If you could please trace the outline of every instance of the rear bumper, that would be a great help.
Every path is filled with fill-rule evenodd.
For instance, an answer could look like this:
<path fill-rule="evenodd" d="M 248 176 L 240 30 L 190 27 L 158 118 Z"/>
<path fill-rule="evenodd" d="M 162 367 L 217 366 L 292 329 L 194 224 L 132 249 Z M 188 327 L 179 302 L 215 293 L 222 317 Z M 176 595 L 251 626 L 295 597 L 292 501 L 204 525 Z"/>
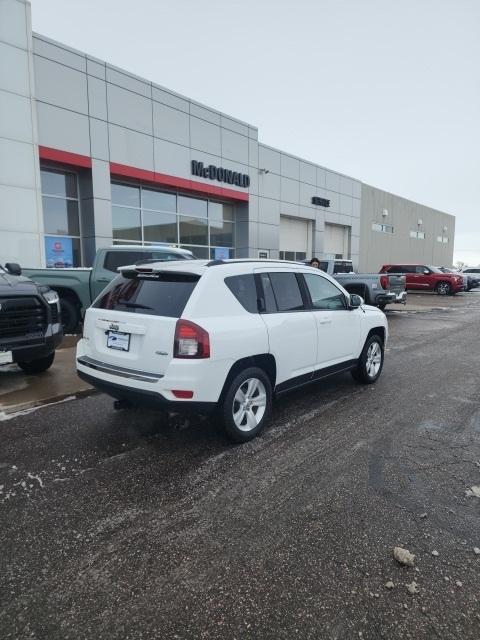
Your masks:
<path fill-rule="evenodd" d="M 119 389 L 124 399 L 128 391 L 143 399 L 142 404 L 147 401 L 154 404 L 170 403 L 174 405 L 184 405 L 193 406 L 196 402 L 200 406 L 217 403 L 219 399 L 229 371 L 233 363 L 228 359 L 222 360 L 204 359 L 192 360 L 172 358 L 166 367 L 162 365 L 160 358 L 158 366 L 153 359 L 148 364 L 137 357 L 126 357 L 120 352 L 102 352 L 91 348 L 89 341 L 84 338 L 77 343 L 76 362 L 78 376 L 88 376 L 89 383 L 114 397 L 118 397 Z M 174 392 L 187 391 L 193 395 L 189 398 L 180 398 Z"/>
<path fill-rule="evenodd" d="M 396 297 L 394 301 L 396 303 L 406 304 L 407 298 L 407 291 L 404 291 L 396 295 Z"/>
<path fill-rule="evenodd" d="M 125 400 L 135 406 L 147 408 L 154 408 L 183 413 L 201 413 L 205 414 L 212 413 L 218 404 L 211 402 L 185 401 L 173 401 L 166 398 L 158 392 L 129 387 L 116 383 L 100 379 L 82 371 L 77 368 L 77 374 L 80 378 L 107 395 L 119 400 Z"/>
<path fill-rule="evenodd" d="M 396 297 L 394 293 L 390 293 L 384 292 L 386 293 L 378 294 L 375 297 L 375 304 L 379 304 L 382 303 L 386 304 L 394 302 Z"/>
<path fill-rule="evenodd" d="M 61 343 L 63 336 L 61 325 L 54 325 L 54 327 L 58 327 L 58 331 L 52 332 L 48 335 L 42 338 L 30 339 L 17 339 L 11 342 L 6 341 L 0 344 L 0 351 L 12 351 L 12 359 L 14 363 L 23 362 L 29 362 L 44 358 L 54 352 L 57 346 Z"/>
<path fill-rule="evenodd" d="M 394 292 L 386 292 L 382 294 L 378 294 L 375 299 L 375 304 L 403 303 L 404 305 L 406 302 L 407 294 L 406 290 L 398 294 Z"/>

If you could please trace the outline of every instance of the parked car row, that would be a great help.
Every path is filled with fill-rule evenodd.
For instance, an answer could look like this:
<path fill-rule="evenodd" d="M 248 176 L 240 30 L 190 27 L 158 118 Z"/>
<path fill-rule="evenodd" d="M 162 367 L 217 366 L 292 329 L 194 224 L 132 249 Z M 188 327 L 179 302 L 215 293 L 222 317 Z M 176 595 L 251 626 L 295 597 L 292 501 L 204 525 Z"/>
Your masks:
<path fill-rule="evenodd" d="M 354 273 L 353 264 L 351 260 L 340 259 L 330 260 L 318 260 L 318 268 L 335 278 L 349 293 L 354 293 L 363 297 L 364 301 L 368 304 L 375 306 L 383 310 L 387 305 L 393 303 L 406 303 L 406 280 L 405 276 L 396 274 L 380 275 L 376 273 L 372 274 Z"/>
<path fill-rule="evenodd" d="M 432 291 L 440 295 L 454 295 L 462 291 L 468 291 L 479 285 L 479 280 L 473 277 L 469 277 L 466 272 L 459 272 L 449 268 L 432 266 L 421 264 L 409 264 L 401 263 L 383 265 L 379 273 L 398 274 L 403 274 L 406 278 L 406 289 L 413 291 Z"/>
<path fill-rule="evenodd" d="M 41 373 L 53 363 L 55 347 L 62 341 L 61 304 L 75 292 L 77 311 L 86 310 L 83 335 L 77 346 L 77 371 L 79 376 L 116 399 L 116 409 L 138 405 L 162 407 L 168 410 L 216 414 L 230 439 L 244 443 L 259 434 L 268 420 L 275 396 L 343 371 L 350 371 L 357 382 L 373 384 L 381 374 L 388 331 L 386 316 L 380 311 L 389 302 L 405 302 L 407 289 L 433 291 L 444 296 L 479 286 L 480 270 L 460 273 L 451 269 L 415 264 L 385 264 L 378 274 L 355 274 L 350 260 L 319 261 L 319 269 L 300 263 L 270 260 L 196 260 L 190 252 L 176 248 L 116 246 L 98 251 L 94 269 L 56 270 L 47 270 L 26 271 L 42 283 L 38 284 L 22 275 L 19 265 L 9 264 L 0 269 L 0 364 L 18 363 L 27 373 Z"/>

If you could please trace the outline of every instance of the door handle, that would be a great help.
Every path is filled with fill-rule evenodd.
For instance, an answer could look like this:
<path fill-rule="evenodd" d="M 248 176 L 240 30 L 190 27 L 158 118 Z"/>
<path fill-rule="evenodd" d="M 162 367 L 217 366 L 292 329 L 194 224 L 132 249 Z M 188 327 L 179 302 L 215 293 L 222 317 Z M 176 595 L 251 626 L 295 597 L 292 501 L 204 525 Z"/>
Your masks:
<path fill-rule="evenodd" d="M 325 320 L 319 320 L 319 324 L 324 325 L 333 323 L 332 322 L 332 320 L 327 319 Z"/>
<path fill-rule="evenodd" d="M 107 278 L 99 278 L 98 277 L 97 282 L 109 282 L 111 281 Z"/>

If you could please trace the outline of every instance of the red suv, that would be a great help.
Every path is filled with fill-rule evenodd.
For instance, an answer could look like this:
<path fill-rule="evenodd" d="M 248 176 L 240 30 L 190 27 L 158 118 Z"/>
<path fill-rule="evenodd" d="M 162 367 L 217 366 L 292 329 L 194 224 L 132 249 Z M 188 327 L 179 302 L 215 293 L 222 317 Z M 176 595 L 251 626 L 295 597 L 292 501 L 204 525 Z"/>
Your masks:
<path fill-rule="evenodd" d="M 435 267 L 418 264 L 387 264 L 381 268 L 380 273 L 387 273 L 404 274 L 406 277 L 406 290 L 418 290 L 433 291 L 440 295 L 454 295 L 464 289 L 463 276 L 451 273 L 444 273 Z"/>

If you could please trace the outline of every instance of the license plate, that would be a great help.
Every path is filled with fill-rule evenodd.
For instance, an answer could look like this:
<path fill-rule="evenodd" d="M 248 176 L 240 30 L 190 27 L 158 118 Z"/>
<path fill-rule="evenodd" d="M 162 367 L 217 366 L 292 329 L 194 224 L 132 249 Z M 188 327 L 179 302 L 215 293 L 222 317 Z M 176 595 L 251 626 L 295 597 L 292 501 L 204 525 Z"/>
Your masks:
<path fill-rule="evenodd" d="M 107 331 L 107 347 L 113 349 L 125 351 L 129 351 L 130 334 L 122 332 L 114 331 Z"/>
<path fill-rule="evenodd" d="M 12 352 L 10 351 L 6 351 L 8 352 L 0 352 L 0 365 L 7 364 L 9 364 L 13 362 Z"/>

